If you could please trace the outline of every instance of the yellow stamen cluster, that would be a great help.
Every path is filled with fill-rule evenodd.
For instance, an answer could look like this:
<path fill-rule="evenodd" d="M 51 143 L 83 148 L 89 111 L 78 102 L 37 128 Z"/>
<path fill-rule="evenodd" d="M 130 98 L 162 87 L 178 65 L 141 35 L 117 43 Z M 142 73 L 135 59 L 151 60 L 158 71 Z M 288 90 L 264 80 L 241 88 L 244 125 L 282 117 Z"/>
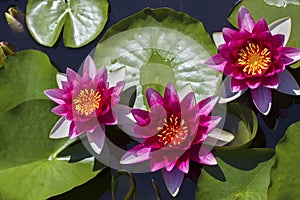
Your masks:
<path fill-rule="evenodd" d="M 73 99 L 73 103 L 76 111 L 77 111 L 82 115 L 88 116 L 89 115 L 94 111 L 100 107 L 101 98 L 101 94 L 93 89 L 84 89 L 79 92 L 75 99 Z"/>
<path fill-rule="evenodd" d="M 249 42 L 244 48 L 240 50 L 238 54 L 239 56 L 238 60 L 238 64 L 243 67 L 243 72 L 248 73 L 246 74 L 253 75 L 262 74 L 268 67 L 271 61 L 271 53 L 269 49 L 265 47 L 266 48 L 261 48 L 258 44 L 251 42 Z"/>
<path fill-rule="evenodd" d="M 185 124 L 184 120 L 179 119 L 179 117 L 174 117 L 176 116 L 172 115 L 168 118 L 170 119 L 165 119 L 164 122 L 165 122 L 163 127 L 159 127 L 156 129 L 160 132 L 157 135 L 159 143 L 160 143 L 164 146 L 169 145 L 167 146 L 172 147 L 172 145 L 178 146 L 182 144 L 181 143 L 185 138 L 186 133 L 188 132 L 188 128 L 185 125 Z"/>

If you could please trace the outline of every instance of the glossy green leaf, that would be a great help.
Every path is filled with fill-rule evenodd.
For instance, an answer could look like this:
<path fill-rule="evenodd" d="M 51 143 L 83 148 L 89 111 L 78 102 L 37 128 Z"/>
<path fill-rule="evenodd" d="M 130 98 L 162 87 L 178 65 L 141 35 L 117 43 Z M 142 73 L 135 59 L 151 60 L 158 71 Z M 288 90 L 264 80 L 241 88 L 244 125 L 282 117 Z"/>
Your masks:
<path fill-rule="evenodd" d="M 50 47 L 54 45 L 58 38 L 63 28 L 64 43 L 67 47 L 71 47 L 75 48 L 83 46 L 87 44 L 98 36 L 104 27 L 107 20 L 108 12 L 108 5 L 107 0 L 91 0 L 87 1 L 77 0 L 48 0 L 44 1 L 36 0 L 29 0 L 26 9 L 26 23 L 29 30 L 34 39 L 41 44 Z"/>
<path fill-rule="evenodd" d="M 111 187 L 112 191 L 111 190 L 112 200 L 124 199 L 125 200 L 130 200 L 134 199 L 135 193 L 135 180 L 130 173 L 123 171 L 117 171 L 112 177 Z"/>
<path fill-rule="evenodd" d="M 53 67 L 46 54 L 33 50 L 28 50 L 24 51 L 18 52 L 6 58 L 0 67 L 0 109 L 0 113 L 8 110 L 16 106 L 21 103 L 29 100 L 38 99 L 48 99 L 43 92 L 44 90 L 57 87 L 56 76 L 57 70 Z"/>
<path fill-rule="evenodd" d="M 219 147 L 215 147 L 216 149 L 229 150 L 235 149 L 246 148 L 251 144 L 256 135 L 258 127 L 258 123 L 257 118 L 254 112 L 247 106 L 243 104 L 234 102 L 235 103 L 230 103 L 226 105 L 226 110 L 220 110 L 216 109 L 216 113 L 212 114 L 222 116 L 222 121 L 220 123 L 222 129 L 226 130 L 234 135 L 234 139 L 229 143 L 225 146 Z"/>
<path fill-rule="evenodd" d="M 270 171 L 274 161 L 274 151 L 270 149 L 246 149 L 248 150 L 218 151 L 215 155 L 217 156 L 218 166 L 205 166 L 198 180 L 196 195 L 196 200 L 209 200 L 213 199 L 232 200 L 267 200 L 267 192 L 270 181 Z"/>
<path fill-rule="evenodd" d="M 269 24 L 281 18 L 290 17 L 292 21 L 292 28 L 289 40 L 286 46 L 288 46 L 300 48 L 300 39 L 299 35 L 300 29 L 300 20 L 299 16 L 300 6 L 298 0 L 243 0 L 235 7 L 229 18 L 230 22 L 237 27 L 237 12 L 241 6 L 245 6 L 249 11 L 253 17 L 256 22 L 260 18 L 264 17 Z M 298 62 L 290 66 L 296 68 L 300 66 Z M 259 9 L 257 8 L 259 4 Z M 278 5 L 274 7 L 273 5 Z M 277 7 L 277 6 L 281 6 L 282 7 Z"/>
<path fill-rule="evenodd" d="M 67 139 L 59 140 L 52 140 L 48 138 L 49 131 L 55 123 L 58 117 L 54 115 L 50 111 L 54 104 L 47 100 L 35 100 L 26 102 L 11 110 L 4 113 L 0 114 L 0 135 L 1 139 L 0 158 L 0 199 L 28 200 L 43 199 L 62 193 L 71 189 L 76 186 L 81 184 L 96 176 L 97 172 L 93 172 L 93 162 L 85 160 L 81 162 L 73 163 L 68 163 L 66 159 L 57 157 L 57 154 L 66 146 L 71 142 Z"/>
<path fill-rule="evenodd" d="M 299 171 L 300 160 L 299 155 L 300 137 L 299 132 L 300 134 L 300 121 L 291 125 L 287 130 L 284 137 L 277 145 L 275 151 L 276 155 L 276 159 L 275 164 L 271 171 L 271 184 L 269 190 L 269 199 L 298 199 L 300 195 L 299 186 L 300 188 Z"/>
<path fill-rule="evenodd" d="M 153 87 L 162 93 L 166 84 L 170 82 L 174 84 L 179 88 L 187 84 L 191 84 L 196 94 L 197 101 L 217 93 L 221 80 L 222 74 L 206 66 L 202 63 L 212 55 L 216 53 L 216 48 L 211 39 L 200 22 L 183 13 L 180 13 L 168 8 L 151 9 L 147 8 L 140 12 L 127 18 L 109 29 L 97 47 L 94 55 L 94 59 L 98 67 L 106 66 L 111 71 L 126 66 L 126 88 L 137 86 L 137 98 L 134 107 L 145 108 L 143 95 L 147 87 Z"/>

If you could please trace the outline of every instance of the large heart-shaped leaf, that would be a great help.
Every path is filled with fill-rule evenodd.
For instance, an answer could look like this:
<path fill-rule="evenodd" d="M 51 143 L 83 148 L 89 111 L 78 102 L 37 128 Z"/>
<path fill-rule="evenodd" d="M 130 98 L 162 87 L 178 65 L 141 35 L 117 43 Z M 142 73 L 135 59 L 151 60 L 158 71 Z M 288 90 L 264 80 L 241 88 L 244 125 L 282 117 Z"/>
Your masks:
<path fill-rule="evenodd" d="M 58 158 L 56 154 L 69 143 L 69 139 L 57 140 L 52 140 L 48 138 L 48 133 L 58 118 L 49 111 L 54 106 L 53 103 L 47 100 L 34 100 L 26 102 L 7 112 L 0 114 L 0 135 L 1 139 L 0 158 L 0 199 L 29 200 L 38 200 L 47 198 L 67 191 L 74 187 L 83 183 L 96 176 L 97 172 L 93 172 L 93 161 L 80 162 L 74 163 L 68 163 L 66 159 Z"/>
<path fill-rule="evenodd" d="M 102 30 L 107 20 L 108 10 L 108 4 L 106 0 L 91 0 L 87 1 L 77 0 L 47 0 L 43 1 L 39 0 L 28 0 L 26 11 L 26 23 L 29 30 L 34 39 L 41 44 L 50 47 L 54 45 L 58 38 L 63 28 L 64 28 L 63 34 L 64 40 L 64 44 L 68 47 L 72 47 L 74 48 L 84 46 L 98 36 Z"/>
<path fill-rule="evenodd" d="M 0 97 L 0 113 L 8 110 L 12 108 L 25 101 L 36 99 L 48 99 L 43 93 L 44 90 L 57 87 L 56 80 L 56 76 L 57 70 L 53 67 L 48 58 L 45 54 L 38 51 L 32 50 L 27 50 L 25 51 L 18 52 L 6 58 L 0 67 Z"/>
<path fill-rule="evenodd" d="M 300 161 L 299 155 L 300 137 L 300 122 L 291 125 L 286 132 L 284 137 L 276 147 L 276 159 L 275 164 L 271 171 L 271 184 L 269 190 L 269 199 L 298 199 L 300 195 L 299 189 L 300 185 L 299 175 L 300 175 L 299 169 Z"/>
<path fill-rule="evenodd" d="M 195 92 L 198 101 L 208 96 L 216 94 L 219 87 L 222 75 L 219 72 L 204 65 L 204 61 L 212 55 L 216 53 L 216 48 L 201 23 L 185 14 L 167 8 L 151 9 L 148 8 L 111 27 L 97 47 L 94 55 L 94 59 L 98 67 L 107 66 L 109 70 L 115 70 L 124 66 L 126 67 L 126 88 L 137 86 L 137 98 L 135 103 L 135 107 L 144 107 L 143 94 L 146 88 L 150 86 L 162 91 L 167 83 L 171 82 L 179 88 L 187 84 L 191 84 Z"/>
<path fill-rule="evenodd" d="M 270 171 L 274 161 L 273 155 L 274 151 L 270 149 L 248 149 L 246 150 L 222 151 L 217 152 L 215 155 L 217 155 L 218 166 L 205 166 L 200 175 L 198 182 L 198 188 L 196 192 L 196 199 L 206 200 L 217 199 L 229 200 L 238 199 L 249 200 L 256 199 L 263 200 L 267 199 L 267 192 L 270 181 Z"/>
<path fill-rule="evenodd" d="M 290 1 L 268 0 L 243 0 L 235 7 L 229 18 L 229 20 L 233 25 L 237 26 L 237 12 L 241 6 L 245 6 L 249 11 L 253 17 L 255 21 L 261 18 L 265 18 L 269 24 L 281 18 L 290 17 L 292 21 L 292 28 L 289 40 L 286 46 L 296 47 L 300 48 L 300 39 L 299 35 L 300 29 L 300 20 L 299 15 L 300 7 L 299 3 L 295 3 L 296 1 Z M 295 68 L 299 66 L 298 62 L 290 66 Z M 274 6 L 269 4 L 278 5 Z M 280 7 L 276 7 L 282 5 L 284 5 Z M 294 2 L 294 4 L 290 3 Z"/>

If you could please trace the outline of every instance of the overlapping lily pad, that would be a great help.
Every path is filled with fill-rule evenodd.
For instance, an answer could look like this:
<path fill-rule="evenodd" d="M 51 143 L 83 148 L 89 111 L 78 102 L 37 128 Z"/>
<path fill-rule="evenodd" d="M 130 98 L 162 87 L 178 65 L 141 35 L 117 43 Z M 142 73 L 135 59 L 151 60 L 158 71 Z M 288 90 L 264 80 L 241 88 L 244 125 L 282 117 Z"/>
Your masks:
<path fill-rule="evenodd" d="M 97 172 L 93 172 L 93 161 L 87 162 L 68 163 L 66 159 L 58 158 L 57 155 L 62 148 L 68 143 L 68 139 L 58 140 L 52 140 L 48 138 L 49 131 L 58 118 L 49 111 L 54 106 L 53 103 L 47 100 L 33 100 L 22 104 L 12 110 L 0 114 L 0 135 L 1 139 L 0 156 L 0 199 L 28 200 L 43 199 L 62 193 L 71 189 L 76 186 L 81 184 L 96 176 Z"/>
<path fill-rule="evenodd" d="M 241 6 L 245 6 L 249 11 L 254 19 L 256 21 L 262 17 L 266 19 L 269 24 L 281 18 L 290 17 L 292 21 L 292 28 L 289 40 L 286 46 L 288 46 L 300 48 L 300 39 L 299 35 L 300 29 L 300 19 L 299 17 L 300 5 L 298 0 L 292 0 L 288 1 L 284 0 L 243 0 L 235 7 L 229 18 L 229 20 L 233 25 L 237 26 L 237 15 L 238 11 Z M 299 62 L 298 62 L 290 66 L 296 68 L 300 66 Z M 257 8 L 259 4 L 259 9 Z"/>
<path fill-rule="evenodd" d="M 268 188 L 270 181 L 270 174 L 271 168 L 274 162 L 274 151 L 270 149 L 246 149 L 248 150 L 219 151 L 215 154 L 217 155 L 218 166 L 205 166 L 200 175 L 198 182 L 198 188 L 196 194 L 196 199 L 202 200 L 221 199 L 226 200 L 241 199 L 245 200 L 260 199 L 268 199 L 267 196 Z"/>
<path fill-rule="evenodd" d="M 291 125 L 286 132 L 284 138 L 277 144 L 275 152 L 276 152 L 276 159 L 275 164 L 271 171 L 271 184 L 269 190 L 269 199 L 298 199 L 300 195 L 299 186 L 300 188 L 299 170 L 300 160 L 299 156 L 300 136 L 300 122 Z"/>
<path fill-rule="evenodd" d="M 8 110 L 13 108 L 19 104 L 26 101 L 34 99 L 47 99 L 43 92 L 44 90 L 57 87 L 56 79 L 56 75 L 57 71 L 50 62 L 48 57 L 43 53 L 33 50 L 26 50 L 14 54 L 5 59 L 0 67 L 0 97 L 0 113 Z"/>
<path fill-rule="evenodd" d="M 201 23 L 185 14 L 177 12 L 168 8 L 152 9 L 147 8 L 111 27 L 104 36 L 102 40 L 98 45 L 95 52 L 94 59 L 98 67 L 107 66 L 109 70 L 115 70 L 124 66 L 126 67 L 126 88 L 137 86 L 137 98 L 135 103 L 135 107 L 144 107 L 143 94 L 147 87 L 154 87 L 161 92 L 168 82 L 171 82 L 179 88 L 187 84 L 191 84 L 196 94 L 196 98 L 198 101 L 208 96 L 216 94 L 222 77 L 220 73 L 204 65 L 204 61 L 212 55 L 216 53 L 216 48 Z"/>
<path fill-rule="evenodd" d="M 43 45 L 51 47 L 55 44 L 63 28 L 64 44 L 68 47 L 72 47 L 74 48 L 84 46 L 98 36 L 104 27 L 107 20 L 108 10 L 108 5 L 107 0 L 91 0 L 87 1 L 77 0 L 48 0 L 44 1 L 36 0 L 29 0 L 26 9 L 26 24 L 31 34 L 35 39 L 38 42 Z"/>

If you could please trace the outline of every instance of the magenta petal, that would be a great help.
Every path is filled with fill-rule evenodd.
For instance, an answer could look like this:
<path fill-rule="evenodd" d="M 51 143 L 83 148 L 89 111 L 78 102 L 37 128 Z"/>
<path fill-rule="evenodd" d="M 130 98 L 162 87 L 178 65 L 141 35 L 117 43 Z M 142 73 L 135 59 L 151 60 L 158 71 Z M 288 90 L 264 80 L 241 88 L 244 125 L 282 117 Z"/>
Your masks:
<path fill-rule="evenodd" d="M 193 146 L 191 150 L 191 154 L 190 155 L 192 160 L 201 164 L 210 165 L 216 165 L 217 163 L 216 159 L 212 153 L 211 154 L 210 149 L 206 148 L 205 146 L 197 145 L 195 146 Z"/>
<path fill-rule="evenodd" d="M 80 79 L 80 77 L 73 69 L 69 68 L 66 69 L 67 80 L 70 81 L 74 81 Z"/>
<path fill-rule="evenodd" d="M 44 94 L 47 96 L 53 101 L 59 104 L 61 104 L 65 103 L 63 99 L 64 91 L 61 89 L 50 89 L 45 91 L 44 90 Z"/>
<path fill-rule="evenodd" d="M 219 103 L 226 103 L 234 100 L 242 95 L 247 90 L 243 90 L 236 92 L 232 92 L 231 89 L 231 77 L 227 76 L 224 80 L 222 84 L 221 83 L 220 91 L 220 95 L 219 93 L 220 98 Z"/>
<path fill-rule="evenodd" d="M 265 22 L 267 21 L 263 18 L 259 19 L 258 21 L 253 28 L 252 33 L 262 33 L 268 31 L 269 31 L 267 22 Z M 268 34 L 269 36 L 269 33 Z"/>
<path fill-rule="evenodd" d="M 226 42 L 230 42 L 230 41 L 238 39 L 236 37 L 236 36 L 239 32 L 239 31 L 231 29 L 232 28 L 223 28 L 222 33 L 223 33 L 223 37 Z"/>
<path fill-rule="evenodd" d="M 97 73 L 94 79 L 96 83 L 97 82 L 101 81 L 105 83 L 106 83 L 108 79 L 107 67 L 106 69 L 106 67 L 102 67 Z"/>
<path fill-rule="evenodd" d="M 164 96 L 164 106 L 168 112 L 176 113 L 180 112 L 180 104 L 178 95 L 176 90 L 174 86 L 170 83 L 169 83 L 165 89 Z"/>
<path fill-rule="evenodd" d="M 208 65 L 210 67 L 219 71 L 223 72 L 225 66 L 227 62 L 221 55 L 222 54 L 217 54 L 213 56 L 206 60 L 204 64 Z"/>
<path fill-rule="evenodd" d="M 150 109 L 153 106 L 158 104 L 163 106 L 164 105 L 163 103 L 163 99 L 161 95 L 156 91 L 152 88 L 148 88 L 146 91 L 146 95 L 147 101 L 149 105 Z"/>
<path fill-rule="evenodd" d="M 217 165 L 217 161 L 214 155 L 210 152 L 211 153 L 209 153 L 206 155 L 199 157 L 199 159 L 201 164 L 210 165 Z"/>
<path fill-rule="evenodd" d="M 285 65 L 288 65 L 293 63 L 299 60 L 300 60 L 300 48 L 287 47 L 283 47 L 282 49 L 282 53 L 287 57 L 292 60 L 288 61 L 290 62 L 284 62 Z"/>
<path fill-rule="evenodd" d="M 216 96 L 211 96 L 213 97 L 209 97 L 199 102 L 198 104 L 200 115 L 204 115 L 206 116 L 210 114 L 216 104 L 218 100 L 218 97 Z"/>
<path fill-rule="evenodd" d="M 264 86 L 268 88 L 275 89 L 278 87 L 278 76 L 276 73 L 276 75 L 269 77 L 264 77 L 261 84 Z"/>
<path fill-rule="evenodd" d="M 278 74 L 279 82 L 279 84 L 277 90 L 280 92 L 291 95 L 300 95 L 300 90 L 299 86 L 297 82 L 292 75 L 288 70 L 284 70 L 284 71 Z"/>
<path fill-rule="evenodd" d="M 66 105 L 62 104 L 62 105 L 57 106 L 52 109 L 51 111 L 56 114 L 62 116 L 68 115 L 66 114 L 70 111 L 69 110 Z"/>
<path fill-rule="evenodd" d="M 97 154 L 100 154 L 103 148 L 105 139 L 105 127 L 104 125 L 100 125 L 92 132 L 87 132 L 87 137 L 91 147 Z"/>
<path fill-rule="evenodd" d="M 245 80 L 245 81 L 247 85 L 250 89 L 255 89 L 259 87 L 260 86 L 263 79 L 262 77 L 252 77 L 254 78 L 249 78 Z"/>
<path fill-rule="evenodd" d="M 139 126 L 145 126 L 149 124 L 151 120 L 149 116 L 149 112 L 144 110 L 138 109 L 132 109 L 131 111 L 133 115 Z"/>
<path fill-rule="evenodd" d="M 255 24 L 255 23 L 251 15 L 247 9 L 243 6 L 239 9 L 238 14 L 238 25 L 239 29 L 244 29 L 251 33 L 253 28 Z"/>
<path fill-rule="evenodd" d="M 79 134 L 77 134 L 77 132 L 76 127 L 74 122 L 71 122 L 69 129 L 69 135 L 70 139 L 72 139 L 76 138 Z"/>
<path fill-rule="evenodd" d="M 271 108 L 272 102 L 272 96 L 271 89 L 267 88 L 263 87 L 265 86 L 261 86 L 256 89 L 251 90 L 251 93 L 253 101 L 256 107 L 262 114 L 267 115 L 269 112 Z"/>
<path fill-rule="evenodd" d="M 97 69 L 95 64 L 91 57 L 90 56 L 86 56 L 88 57 L 86 58 L 83 65 L 82 76 L 87 76 L 93 79 L 95 78 L 93 77 L 95 77 L 97 73 Z"/>
<path fill-rule="evenodd" d="M 117 124 L 117 117 L 114 111 L 110 109 L 105 115 L 102 115 L 98 117 L 98 121 L 100 124 L 113 125 Z"/>
<path fill-rule="evenodd" d="M 189 151 L 187 151 L 181 156 L 180 156 L 176 163 L 176 167 L 182 172 L 186 174 L 188 173 L 189 169 L 189 162 L 190 164 L 189 155 Z"/>
<path fill-rule="evenodd" d="M 195 99 L 194 95 L 196 95 L 192 92 L 188 94 L 184 97 L 184 98 L 181 103 L 181 107 L 187 111 L 192 109 L 195 105 Z"/>
<path fill-rule="evenodd" d="M 120 161 L 121 164 L 134 164 L 138 163 L 143 162 L 150 159 L 151 157 L 151 148 L 147 148 L 142 144 L 141 144 L 134 147 L 125 153 L 122 157 Z"/>
<path fill-rule="evenodd" d="M 238 80 L 232 77 L 230 83 L 230 88 L 233 93 L 240 92 L 238 91 L 244 90 L 248 88 L 248 86 L 249 85 L 245 84 L 245 80 Z"/>
<path fill-rule="evenodd" d="M 173 168 L 173 170 L 169 172 L 165 171 L 167 170 L 162 170 L 162 174 L 164 179 L 165 184 L 170 194 L 174 197 L 177 195 L 182 184 L 184 176 L 184 173 L 177 169 L 178 168 Z"/>
<path fill-rule="evenodd" d="M 272 45 L 274 49 L 276 49 L 283 46 L 284 42 L 284 35 L 280 34 L 277 34 L 273 36 L 272 39 Z"/>
<path fill-rule="evenodd" d="M 203 126 L 207 127 L 207 132 L 205 133 L 208 133 L 218 125 L 222 118 L 223 117 L 217 116 L 201 116 L 200 121 L 200 125 Z"/>

